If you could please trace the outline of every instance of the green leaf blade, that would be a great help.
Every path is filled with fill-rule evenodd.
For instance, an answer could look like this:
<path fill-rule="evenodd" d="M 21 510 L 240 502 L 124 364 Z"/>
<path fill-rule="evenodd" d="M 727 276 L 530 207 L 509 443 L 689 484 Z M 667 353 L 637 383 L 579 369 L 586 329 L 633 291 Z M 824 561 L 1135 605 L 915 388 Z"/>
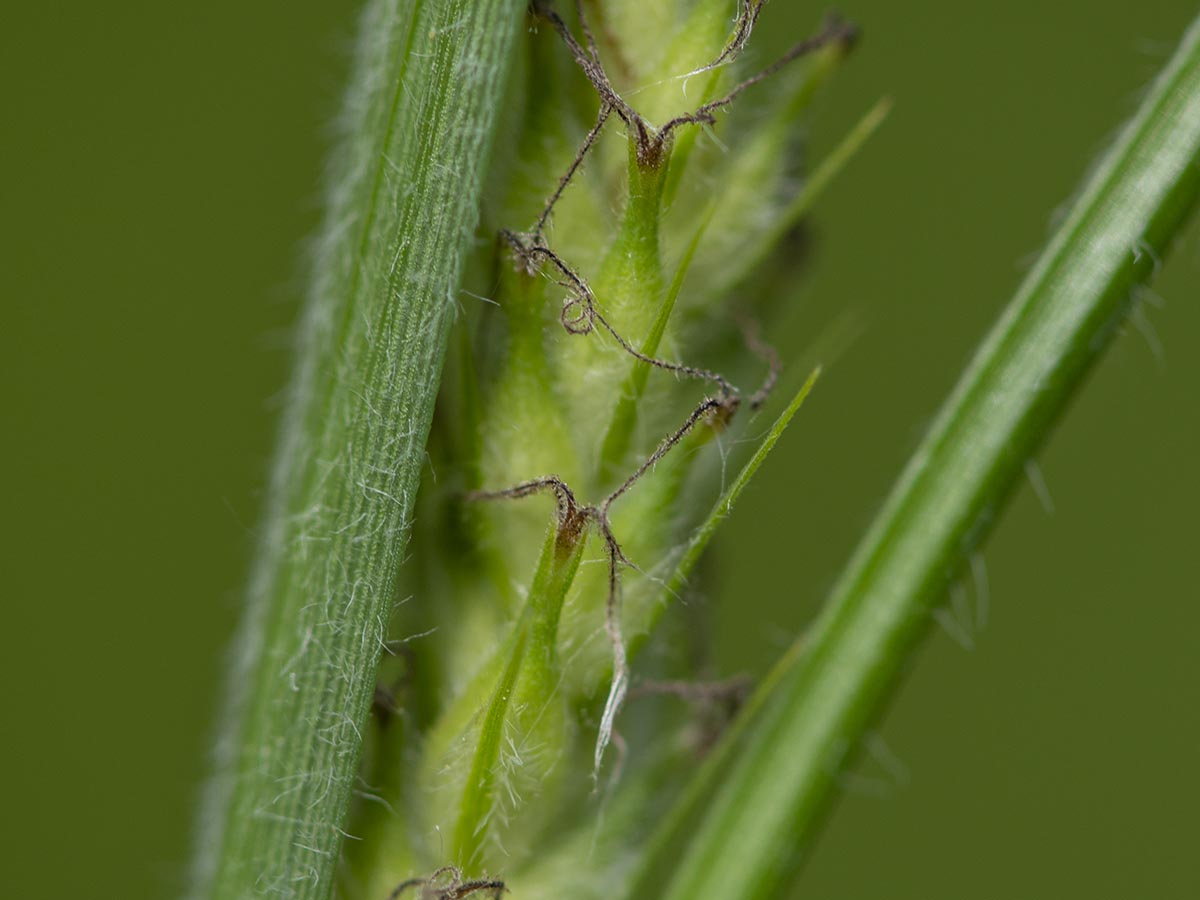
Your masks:
<path fill-rule="evenodd" d="M 476 224 L 484 165 L 523 4 L 513 0 L 374 0 L 364 12 L 355 82 L 347 103 L 346 136 L 330 187 L 329 208 L 274 472 L 266 526 L 234 663 L 213 782 L 205 801 L 190 896 L 240 899 L 263 894 L 300 898 L 330 897 L 343 835 L 342 827 L 361 754 L 361 731 L 375 686 L 375 674 L 404 548 L 464 256 Z"/>

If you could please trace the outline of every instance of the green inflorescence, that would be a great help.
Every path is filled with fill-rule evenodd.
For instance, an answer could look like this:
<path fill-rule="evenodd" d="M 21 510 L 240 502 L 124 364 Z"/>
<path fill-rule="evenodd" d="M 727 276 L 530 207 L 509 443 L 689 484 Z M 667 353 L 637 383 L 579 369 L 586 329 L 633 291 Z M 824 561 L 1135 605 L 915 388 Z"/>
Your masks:
<path fill-rule="evenodd" d="M 746 68 L 742 52 L 763 7 L 761 0 L 675 0 L 661 3 L 585 2 L 566 12 L 535 3 L 505 113 L 512 126 L 485 200 L 486 224 L 447 370 L 430 444 L 431 472 L 418 504 L 413 556 L 392 630 L 396 677 L 366 736 L 362 800 L 352 820 L 339 890 L 344 897 L 465 896 L 506 884 L 523 897 L 611 896 L 653 822 L 647 800 L 671 791 L 702 748 L 689 736 L 688 718 L 662 704 L 651 714 L 625 708 L 635 654 L 683 591 L 700 553 L 813 385 L 810 375 L 728 490 L 721 480 L 733 435 L 766 401 L 778 375 L 778 357 L 760 340 L 753 304 L 732 305 L 734 292 L 754 271 L 744 260 L 761 258 L 800 221 L 820 187 L 874 128 L 886 110 L 873 110 L 810 184 L 797 178 L 797 122 L 854 41 L 855 29 L 833 18 L 767 68 Z M 645 671 L 657 677 L 696 678 L 686 653 L 662 652 Z M 733 107 L 754 88 L 753 120 Z M 754 380 L 744 390 L 725 371 Z M 581 852 L 542 853 L 551 845 Z"/>

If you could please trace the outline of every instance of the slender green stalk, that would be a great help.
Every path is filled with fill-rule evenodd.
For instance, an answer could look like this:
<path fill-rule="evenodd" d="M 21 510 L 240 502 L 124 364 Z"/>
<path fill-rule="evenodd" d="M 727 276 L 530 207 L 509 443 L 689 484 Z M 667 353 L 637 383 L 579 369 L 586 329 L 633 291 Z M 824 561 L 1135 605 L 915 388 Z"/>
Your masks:
<path fill-rule="evenodd" d="M 362 750 L 360 733 L 374 690 L 377 664 L 393 602 L 394 583 L 407 535 L 463 259 L 477 222 L 482 176 L 523 0 L 372 0 L 365 11 L 342 151 L 331 181 L 329 210 L 273 480 L 271 504 L 237 656 L 214 781 L 206 801 L 191 896 L 237 899 L 260 895 L 303 898 L 330 897 L 349 802 Z"/>
<path fill-rule="evenodd" d="M 706 896 L 732 900 L 777 897 L 810 847 L 841 767 L 898 683 L 898 677 L 948 583 L 987 534 L 1008 494 L 1134 301 L 1131 292 L 1154 271 L 1195 202 L 1200 181 L 1200 19 L 1088 182 L 1071 212 L 960 381 L 841 578 L 811 634 L 798 641 L 766 683 L 775 688 L 742 740 L 730 744 L 697 777 L 671 832 L 658 836 L 656 860 L 650 860 L 632 894 L 674 900 Z"/>

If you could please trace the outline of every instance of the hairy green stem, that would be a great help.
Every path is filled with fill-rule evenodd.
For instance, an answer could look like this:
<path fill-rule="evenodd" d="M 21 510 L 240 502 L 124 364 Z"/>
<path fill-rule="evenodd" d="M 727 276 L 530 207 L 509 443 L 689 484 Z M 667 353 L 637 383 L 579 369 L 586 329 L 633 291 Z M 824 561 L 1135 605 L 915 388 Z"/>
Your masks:
<path fill-rule="evenodd" d="M 1195 202 L 1200 182 L 1200 23 L 1198 19 L 1134 117 L 1089 180 L 1066 219 L 953 392 L 833 591 L 832 597 L 810 634 L 798 640 L 768 679 L 749 729 L 741 729 L 699 774 L 643 870 L 632 896 L 673 900 L 705 896 L 744 900 L 778 896 L 810 847 L 840 772 L 859 740 L 894 691 L 903 666 L 928 627 L 930 613 L 967 557 L 981 544 L 1021 474 L 1133 303 L 1137 286 L 1151 276 Z"/>
<path fill-rule="evenodd" d="M 372 0 L 365 11 L 342 143 L 331 181 L 329 208 L 273 478 L 270 507 L 240 639 L 213 783 L 206 799 L 190 896 L 237 900 L 260 895 L 313 899 L 330 897 L 343 836 L 342 828 L 361 756 L 361 731 L 375 687 L 376 669 L 392 607 L 395 577 L 402 559 L 463 261 L 477 221 L 482 178 L 517 27 L 525 5 L 521 0 Z"/>

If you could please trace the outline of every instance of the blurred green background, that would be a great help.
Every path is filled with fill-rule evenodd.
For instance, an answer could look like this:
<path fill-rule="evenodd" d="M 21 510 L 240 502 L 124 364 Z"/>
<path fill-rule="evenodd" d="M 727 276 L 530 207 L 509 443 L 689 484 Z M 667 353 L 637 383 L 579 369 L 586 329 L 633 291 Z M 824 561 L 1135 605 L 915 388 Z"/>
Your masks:
<path fill-rule="evenodd" d="M 223 664 L 254 539 L 309 240 L 318 222 L 318 178 L 347 63 L 357 2 L 12 4 L 0 33 L 3 171 L 0 360 L 4 403 L 4 648 L 5 896 L 32 898 L 167 898 L 183 885 L 192 807 L 205 770 Z M 1195 394 L 1200 385 L 1200 231 L 1193 226 L 1161 273 L 1146 330 L 1132 328 L 1115 345 L 1039 461 L 1054 513 L 1023 487 L 986 551 L 991 619 L 969 653 L 936 628 L 879 733 L 894 762 L 864 761 L 847 786 L 797 897 L 1200 897 L 1195 809 L 1200 808 L 1196 556 L 1200 439 Z M 864 26 L 867 39 L 823 106 L 813 141 L 818 155 L 881 93 L 897 100 L 892 118 L 819 206 L 811 277 L 789 289 L 787 324 L 773 337 L 795 355 L 841 310 L 855 310 L 866 330 L 837 361 L 725 531 L 711 591 L 725 668 L 760 671 L 812 614 L 931 416 L 1047 234 L 1053 216 L 1198 10 L 1181 0 L 1012 0 L 1003 4 L 845 0 L 842 10 Z M 776 0 L 765 12 L 757 43 L 764 55 L 813 25 L 822 7 Z"/>

